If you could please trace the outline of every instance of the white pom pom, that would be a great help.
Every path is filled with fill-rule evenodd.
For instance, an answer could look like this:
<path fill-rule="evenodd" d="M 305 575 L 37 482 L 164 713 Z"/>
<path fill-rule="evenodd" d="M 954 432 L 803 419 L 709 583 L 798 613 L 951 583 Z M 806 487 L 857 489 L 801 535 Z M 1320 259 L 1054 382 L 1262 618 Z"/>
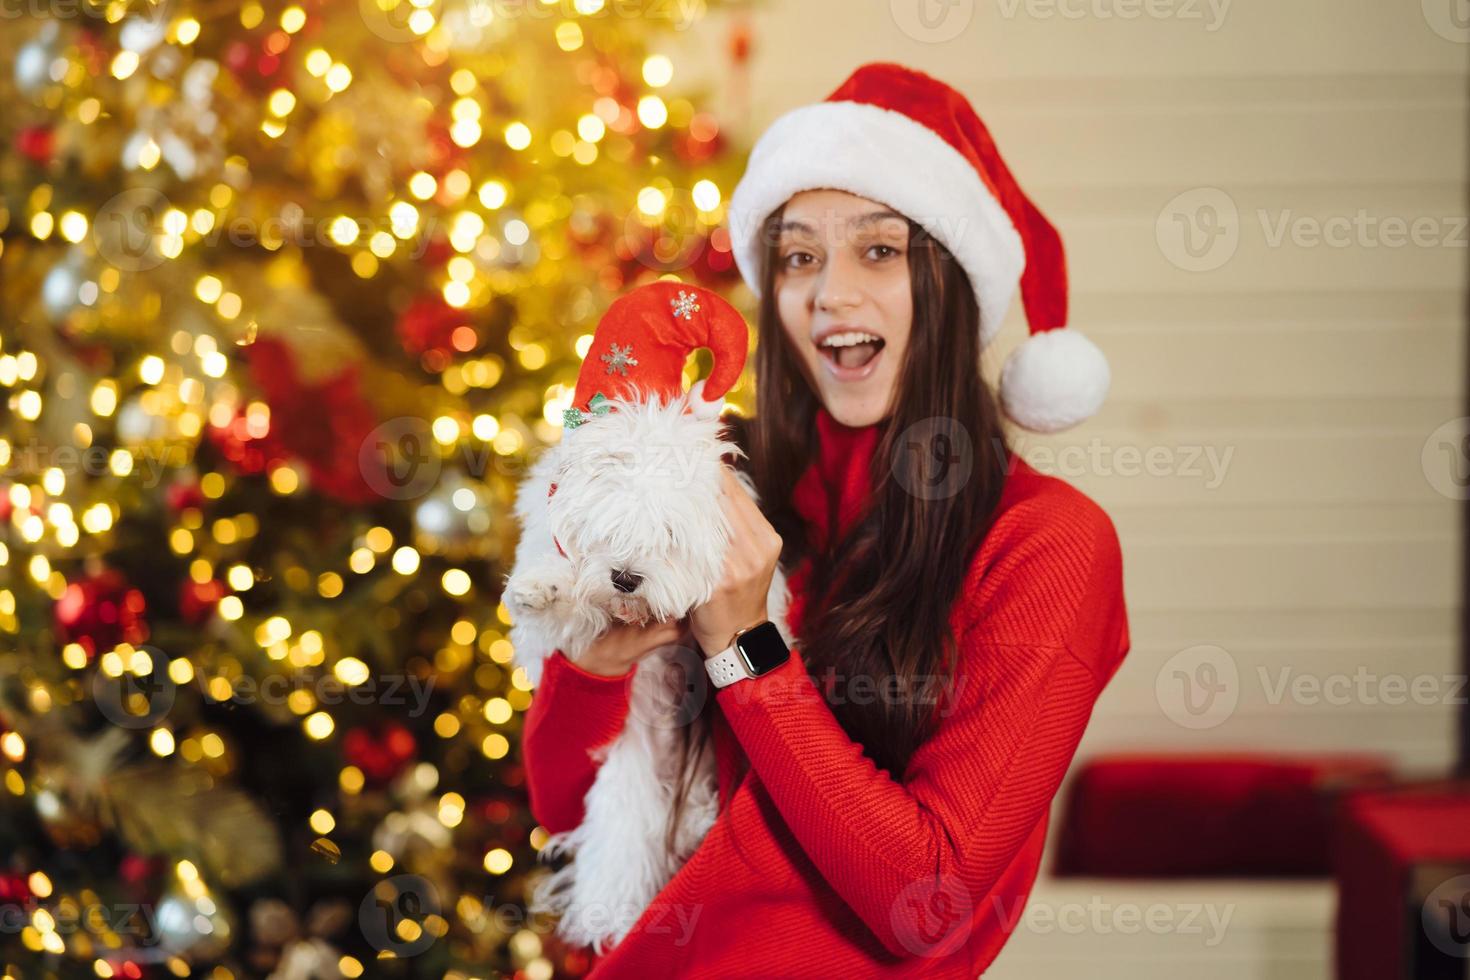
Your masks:
<path fill-rule="evenodd" d="M 688 394 L 691 411 L 697 418 L 706 419 L 718 418 L 725 406 L 725 401 L 722 397 L 711 402 L 704 399 L 703 392 L 707 379 L 700 379 L 693 384 Z"/>
<path fill-rule="evenodd" d="M 1105 400 L 1110 384 L 1110 370 L 1105 356 L 1093 342 L 1074 329 L 1058 328 L 1032 335 L 1009 355 L 1002 370 L 1000 391 L 1003 410 L 1008 417 L 1025 428 L 1040 433 L 1053 433 L 1065 430 L 1096 414 Z"/>

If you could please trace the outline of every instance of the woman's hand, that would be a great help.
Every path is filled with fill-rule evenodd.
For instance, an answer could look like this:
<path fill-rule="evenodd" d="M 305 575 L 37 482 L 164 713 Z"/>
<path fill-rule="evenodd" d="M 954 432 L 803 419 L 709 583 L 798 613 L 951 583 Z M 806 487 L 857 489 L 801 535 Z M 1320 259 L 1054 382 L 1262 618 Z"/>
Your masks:
<path fill-rule="evenodd" d="M 639 660 L 660 647 L 679 643 L 688 637 L 688 625 L 686 619 L 666 622 L 653 622 L 643 625 L 614 622 L 595 639 L 573 663 L 591 673 L 609 677 L 616 677 L 627 673 Z"/>
<path fill-rule="evenodd" d="M 694 637 L 706 659 L 717 655 L 729 646 L 738 631 L 755 626 L 768 619 L 767 598 L 782 549 L 782 540 L 728 466 L 722 466 L 723 509 L 732 531 L 721 580 L 709 601 L 693 610 L 689 618 Z"/>

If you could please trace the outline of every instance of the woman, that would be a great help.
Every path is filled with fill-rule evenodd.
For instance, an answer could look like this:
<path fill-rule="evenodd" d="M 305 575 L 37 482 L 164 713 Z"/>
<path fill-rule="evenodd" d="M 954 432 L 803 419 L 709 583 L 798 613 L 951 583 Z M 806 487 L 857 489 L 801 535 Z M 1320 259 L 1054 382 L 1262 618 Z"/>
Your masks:
<path fill-rule="evenodd" d="M 756 371 L 758 415 L 737 429 L 766 513 L 727 475 L 726 512 L 735 531 L 721 587 L 684 622 L 611 629 L 575 663 L 553 654 L 527 717 L 524 750 L 533 815 L 552 832 L 577 825 L 598 749 L 617 734 L 628 711 L 626 677 L 653 648 L 691 638 L 709 662 L 727 664 L 734 639 L 767 620 L 766 591 L 778 563 L 791 570 L 793 651 L 761 673 L 716 670 L 709 720 L 720 777 L 720 819 L 624 939 L 596 961 L 594 976 L 976 976 L 988 967 L 1020 916 L 1040 862 L 1050 806 L 1097 698 L 1129 647 L 1118 540 L 1110 519 L 1082 493 L 1009 454 L 999 414 L 1038 431 L 1058 431 L 1093 414 L 1108 388 L 1107 366 L 1095 346 L 1065 326 L 1065 283 L 1060 240 L 1012 179 L 964 97 L 936 80 L 894 64 L 862 67 L 825 101 L 782 116 L 760 140 L 731 203 L 732 238 L 743 275 L 761 300 Z M 1019 281 L 1032 336 L 1005 364 L 998 404 L 980 374 L 980 350 L 994 337 Z"/>

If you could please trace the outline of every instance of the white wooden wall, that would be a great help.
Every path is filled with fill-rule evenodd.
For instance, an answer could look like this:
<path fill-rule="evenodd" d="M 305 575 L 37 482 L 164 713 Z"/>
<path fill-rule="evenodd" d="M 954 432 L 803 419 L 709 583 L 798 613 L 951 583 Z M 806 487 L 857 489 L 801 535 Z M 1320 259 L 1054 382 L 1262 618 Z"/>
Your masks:
<path fill-rule="evenodd" d="M 1439 771 L 1453 760 L 1454 687 L 1437 678 L 1457 671 L 1458 537 L 1456 502 L 1432 488 L 1420 460 L 1431 431 L 1462 413 L 1465 362 L 1467 63 L 1470 9 L 1463 0 L 1044 0 L 926 0 L 931 14 L 949 13 L 929 32 L 914 27 L 919 0 L 775 0 L 756 13 L 747 116 L 751 134 L 789 107 L 822 98 L 864 60 L 892 60 L 916 66 L 963 89 L 983 115 L 1022 185 L 1064 233 L 1073 277 L 1073 320 L 1107 351 L 1114 371 L 1113 393 L 1101 416 L 1064 437 L 1024 437 L 1022 451 L 1097 446 L 1116 467 L 1125 446 L 1167 455 L 1165 476 L 1054 468 L 1108 509 L 1122 535 L 1134 649 L 1100 705 L 1081 755 L 1114 750 L 1365 750 L 1389 752 L 1404 768 Z M 724 73 L 718 32 L 700 29 L 675 64 L 684 77 Z M 1176 674 L 1203 680 L 1210 659 L 1222 684 L 1239 678 L 1202 716 L 1188 715 Z M 1352 687 L 1343 702 L 1272 696 L 1275 685 L 1300 675 Z M 1329 219 L 1357 219 L 1367 230 L 1349 232 L 1346 247 L 1276 237 L 1281 221 L 1301 235 Z M 1388 676 L 1431 677 L 1437 705 L 1396 704 L 1377 684 Z M 989 358 L 991 371 L 1026 333 L 1017 307 Z M 1190 472 L 1190 453 L 1211 451 L 1226 464 L 1221 480 Z M 1421 221 L 1422 244 L 1393 245 L 1393 223 Z M 1184 250 L 1177 221 L 1193 222 L 1197 256 Z M 1367 671 L 1369 697 L 1358 695 L 1358 671 Z M 1200 238 L 1208 221 L 1228 234 Z"/>

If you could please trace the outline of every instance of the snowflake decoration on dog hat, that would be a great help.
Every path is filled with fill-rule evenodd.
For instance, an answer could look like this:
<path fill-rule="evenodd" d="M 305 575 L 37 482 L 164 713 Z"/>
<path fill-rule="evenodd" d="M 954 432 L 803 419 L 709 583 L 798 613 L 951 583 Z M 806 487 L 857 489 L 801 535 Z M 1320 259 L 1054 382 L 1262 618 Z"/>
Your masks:
<path fill-rule="evenodd" d="M 580 370 L 572 405 L 563 412 L 564 428 L 572 429 L 613 409 L 615 401 L 640 402 L 656 398 L 665 405 L 683 396 L 684 367 L 690 353 L 707 346 L 714 356 L 710 376 L 697 382 L 689 394 L 689 411 L 701 418 L 716 418 L 724 408 L 724 396 L 739 379 L 749 351 L 749 329 L 743 317 L 728 302 L 713 292 L 673 280 L 660 280 L 632 289 L 613 303 L 599 322 Z"/>

